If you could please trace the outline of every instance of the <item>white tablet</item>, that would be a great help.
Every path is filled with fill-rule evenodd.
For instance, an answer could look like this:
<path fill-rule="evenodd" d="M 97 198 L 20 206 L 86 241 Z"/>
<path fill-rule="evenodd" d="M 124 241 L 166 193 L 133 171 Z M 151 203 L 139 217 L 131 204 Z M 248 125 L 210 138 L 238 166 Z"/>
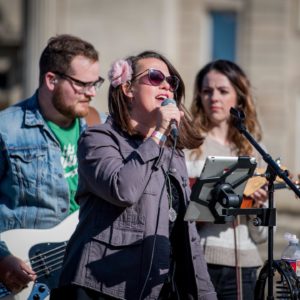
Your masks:
<path fill-rule="evenodd" d="M 223 216 L 222 211 L 224 207 L 221 203 L 216 202 L 212 194 L 215 189 L 219 184 L 228 183 L 232 188 L 232 192 L 242 200 L 243 196 L 243 192 L 248 179 L 252 176 L 256 167 L 256 161 L 254 157 L 207 156 L 202 172 L 199 178 L 198 177 L 192 189 L 191 200 L 185 215 L 185 221 L 195 221 L 216 222 L 216 219 L 222 223 L 227 219 Z"/>

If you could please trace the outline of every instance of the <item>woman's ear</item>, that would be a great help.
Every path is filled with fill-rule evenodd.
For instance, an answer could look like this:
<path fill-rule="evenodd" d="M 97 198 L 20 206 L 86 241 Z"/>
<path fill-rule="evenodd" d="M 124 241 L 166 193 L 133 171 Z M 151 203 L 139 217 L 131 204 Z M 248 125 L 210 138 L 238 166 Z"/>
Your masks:
<path fill-rule="evenodd" d="M 122 90 L 125 95 L 129 98 L 133 98 L 133 92 L 131 82 L 127 82 L 124 84 L 122 84 Z"/>

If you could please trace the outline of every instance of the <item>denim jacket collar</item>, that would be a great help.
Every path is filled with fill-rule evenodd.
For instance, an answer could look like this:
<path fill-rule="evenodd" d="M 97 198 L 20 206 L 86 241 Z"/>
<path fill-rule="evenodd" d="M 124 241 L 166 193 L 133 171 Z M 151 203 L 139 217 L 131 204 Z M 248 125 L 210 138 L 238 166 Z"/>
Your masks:
<path fill-rule="evenodd" d="M 28 102 L 28 106 L 25 109 L 24 119 L 24 123 L 25 125 L 30 127 L 37 126 L 45 126 L 45 120 L 42 115 L 40 109 L 38 101 L 38 91 L 36 91 L 34 95 L 30 98 Z M 87 126 L 86 122 L 84 118 L 80 118 L 80 132 L 82 132 Z"/>

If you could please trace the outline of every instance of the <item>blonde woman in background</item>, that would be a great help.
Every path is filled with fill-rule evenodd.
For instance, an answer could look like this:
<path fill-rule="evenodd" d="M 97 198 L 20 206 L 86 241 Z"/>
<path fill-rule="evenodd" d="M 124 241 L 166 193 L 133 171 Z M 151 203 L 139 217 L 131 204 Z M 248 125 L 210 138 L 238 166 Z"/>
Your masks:
<path fill-rule="evenodd" d="M 239 66 L 232 62 L 224 60 L 217 60 L 210 63 L 200 70 L 196 77 L 193 100 L 191 110 L 194 125 L 205 138 L 204 143 L 196 149 L 186 151 L 186 161 L 190 178 L 198 177 L 201 173 L 206 156 L 210 155 L 219 156 L 235 156 L 242 155 L 255 156 L 259 166 L 263 166 L 263 162 L 251 145 L 238 131 L 234 126 L 229 112 L 231 107 L 241 108 L 246 114 L 245 124 L 250 133 L 259 141 L 261 140 L 261 131 L 251 93 L 250 84 L 244 72 Z M 254 227 L 250 216 L 240 216 L 233 222 L 224 224 L 198 223 L 198 231 L 212 281 L 215 287 L 219 299 L 229 300 L 238 299 L 239 294 L 243 295 L 242 300 L 254 299 L 254 291 L 257 269 L 262 263 L 256 244 L 267 241 L 267 227 Z M 251 196 L 254 201 L 254 207 L 261 207 L 266 205 L 267 195 L 267 190 L 263 187 L 254 192 Z"/>

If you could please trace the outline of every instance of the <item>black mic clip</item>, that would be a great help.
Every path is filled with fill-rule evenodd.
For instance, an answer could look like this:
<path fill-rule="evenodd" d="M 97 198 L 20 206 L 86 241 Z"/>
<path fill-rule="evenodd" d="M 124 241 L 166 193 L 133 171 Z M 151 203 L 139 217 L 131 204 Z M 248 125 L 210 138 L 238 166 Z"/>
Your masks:
<path fill-rule="evenodd" d="M 244 122 L 245 118 L 245 113 L 241 110 L 237 109 L 231 106 L 230 111 L 231 116 L 232 114 L 234 126 L 241 132 L 245 130 Z"/>

